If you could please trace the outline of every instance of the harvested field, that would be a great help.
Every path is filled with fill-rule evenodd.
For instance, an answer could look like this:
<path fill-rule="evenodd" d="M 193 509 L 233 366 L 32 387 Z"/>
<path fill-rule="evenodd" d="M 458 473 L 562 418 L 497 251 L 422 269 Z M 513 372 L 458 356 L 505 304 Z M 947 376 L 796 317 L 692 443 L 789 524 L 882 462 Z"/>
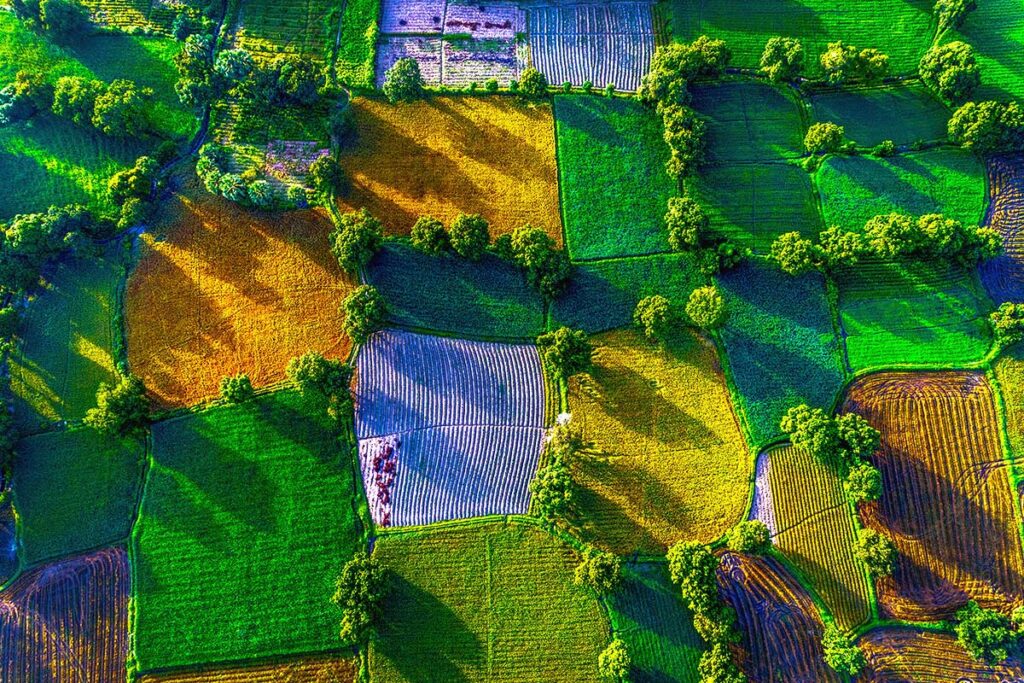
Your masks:
<path fill-rule="evenodd" d="M 94 681 L 111 682 L 125 680 L 128 649 L 128 603 L 130 587 L 130 575 L 127 554 L 121 549 L 105 549 L 86 555 L 43 566 L 24 574 L 0 593 L 0 683 L 23 683 L 27 681 Z"/>
<path fill-rule="evenodd" d="M 27 564 L 34 564 L 47 559 L 66 556 L 126 541 L 135 518 L 143 474 L 144 444 L 133 440 L 119 440 L 100 434 L 91 428 L 81 427 L 26 438 L 17 443 L 12 464 L 12 487 L 21 524 L 22 557 Z"/>
<path fill-rule="evenodd" d="M 858 230 L 873 216 L 895 212 L 916 216 L 931 213 L 940 213 L 969 225 L 978 225 L 983 218 L 986 202 L 985 169 L 971 152 L 961 149 L 941 148 L 928 151 L 887 158 L 860 156 L 829 156 L 817 172 L 817 182 L 821 195 L 825 225 L 837 225 L 845 229 Z"/>
<path fill-rule="evenodd" d="M 729 317 L 722 333 L 724 348 L 746 418 L 753 446 L 761 447 L 780 438 L 779 422 L 783 414 L 792 406 L 803 403 L 815 406 L 830 406 L 841 389 L 844 377 L 842 347 L 834 332 L 823 280 L 818 274 L 812 273 L 796 277 L 787 275 L 773 267 L 761 267 L 748 263 L 717 276 L 717 281 L 726 299 Z"/>
<path fill-rule="evenodd" d="M 593 442 L 593 453 L 582 454 L 569 462 L 576 482 L 582 487 L 577 500 L 585 536 L 595 543 L 622 555 L 634 551 L 662 553 L 679 538 L 712 541 L 743 516 L 752 462 L 729 402 L 729 395 L 712 345 L 704 338 L 684 329 L 662 349 L 646 341 L 638 332 L 629 329 L 606 333 L 592 340 L 596 345 L 593 370 L 570 381 L 569 409 L 587 440 Z"/>
<path fill-rule="evenodd" d="M 407 58 L 415 59 L 419 66 L 422 78 L 426 85 L 437 86 L 442 83 L 442 38 L 427 36 L 383 36 L 378 44 L 376 60 L 376 85 L 379 89 L 383 84 L 386 72 L 400 59 Z"/>
<path fill-rule="evenodd" d="M 111 383 L 115 380 L 113 350 L 118 289 L 122 286 L 124 274 L 120 244 L 113 244 L 104 258 L 81 256 L 62 259 L 48 271 L 48 285 L 29 302 L 16 334 L 17 348 L 10 357 L 11 388 L 15 398 L 15 419 L 18 426 L 25 434 L 37 431 L 56 421 L 79 421 L 95 403 L 98 386 L 104 382 Z"/>
<path fill-rule="evenodd" d="M 864 524 L 889 535 L 900 552 L 893 577 L 877 581 L 882 617 L 917 620 L 947 619 L 971 598 L 988 607 L 1004 606 L 1024 596 L 1024 558 L 998 433 L 999 429 L 992 392 L 983 374 L 963 372 L 940 373 L 883 373 L 865 377 L 850 388 L 844 410 L 860 413 L 882 433 L 882 448 L 872 461 L 881 470 L 884 490 L 880 501 L 859 507 Z"/>
<path fill-rule="evenodd" d="M 536 469 L 542 445 L 545 410 L 545 385 L 539 357 L 533 345 L 506 345 L 450 339 L 388 330 L 376 333 L 361 350 L 356 361 L 356 426 L 365 485 L 374 522 L 381 526 L 426 524 L 442 520 L 494 514 L 526 513 L 529 502 L 528 484 Z"/>
<path fill-rule="evenodd" d="M 279 391 L 237 406 L 216 407 L 154 424 L 151 463 L 139 520 L 133 533 L 134 557 L 135 650 L 141 672 L 233 661 L 328 651 L 338 648 L 338 610 L 330 601 L 339 569 L 363 542 L 357 499 L 356 467 L 350 456 L 353 445 L 339 440 L 336 428 L 320 407 L 308 404 L 296 391 Z"/>
<path fill-rule="evenodd" d="M 868 581 L 863 565 L 853 557 L 852 545 L 857 540 L 853 512 L 843 488 L 843 480 L 834 469 L 820 463 L 803 450 L 788 446 L 770 450 L 771 466 L 769 478 L 777 528 L 772 541 L 811 583 L 812 587 L 822 598 L 841 628 L 849 629 L 869 619 L 871 598 Z"/>
<path fill-rule="evenodd" d="M 897 145 L 909 145 L 918 141 L 945 141 L 947 137 L 947 122 L 951 113 L 924 85 L 912 84 L 903 86 L 866 87 L 824 91 L 812 94 L 810 98 L 814 120 L 820 122 L 831 122 L 844 126 L 846 138 L 866 147 L 874 146 L 886 140 L 891 140 Z"/>
<path fill-rule="evenodd" d="M 225 668 L 210 668 L 197 671 L 185 671 L 141 676 L 140 683 L 349 683 L 355 680 L 358 672 L 358 660 L 354 658 L 304 658 L 297 660 L 266 665 L 244 666 Z"/>
<path fill-rule="evenodd" d="M 558 85 L 568 81 L 577 87 L 589 82 L 597 89 L 611 84 L 621 91 L 636 91 L 642 77 L 649 69 L 655 46 L 653 6 L 650 2 L 617 2 L 605 4 L 563 4 L 531 6 L 527 11 L 530 58 L 533 66 L 545 75 L 550 83 Z"/>
<path fill-rule="evenodd" d="M 407 234 L 420 215 L 429 214 L 448 225 L 459 213 L 480 214 L 490 222 L 492 236 L 508 233 L 526 223 L 545 229 L 560 244 L 561 235 L 554 135 L 551 107 L 545 104 L 526 106 L 507 97 L 437 97 L 396 106 L 382 100 L 358 98 L 353 101 L 358 138 L 355 148 L 343 152 L 341 163 L 353 184 L 352 193 L 338 204 L 343 211 L 365 207 L 383 222 L 391 234 Z"/>
<path fill-rule="evenodd" d="M 678 593 L 678 588 L 671 583 L 666 565 L 658 563 L 630 563 L 623 568 L 624 581 L 622 587 L 611 596 L 609 614 L 614 634 L 625 641 L 632 660 L 632 669 L 629 680 L 639 683 L 655 683 L 659 681 L 674 681 L 680 683 L 700 683 L 697 667 L 704 645 L 693 627 L 692 616 Z"/>
<path fill-rule="evenodd" d="M 1004 252 L 995 258 L 981 264 L 980 269 L 982 280 L 990 297 L 997 303 L 1024 300 L 1024 156 L 994 157 L 988 160 L 989 190 L 991 199 L 985 223 L 999 232 L 1003 237 Z"/>
<path fill-rule="evenodd" d="M 633 312 L 640 298 L 660 293 L 679 306 L 683 306 L 693 289 L 706 283 L 690 254 L 664 254 L 633 258 L 607 259 L 576 264 L 565 291 L 551 305 L 551 314 L 555 324 L 583 329 L 590 333 L 631 325 Z"/>
<path fill-rule="evenodd" d="M 346 358 L 351 344 L 342 331 L 341 301 L 353 287 L 353 281 L 342 273 L 328 248 L 327 236 L 333 226 L 324 212 L 311 210 L 269 214 L 247 211 L 194 185 L 186 193 L 175 198 L 156 232 L 142 235 L 142 258 L 129 279 L 126 297 L 126 322 L 129 361 L 134 373 L 143 378 L 152 396 L 162 407 L 192 405 L 217 395 L 220 378 L 242 372 L 248 373 L 255 387 L 282 380 L 287 360 L 313 349 L 331 357 Z"/>
<path fill-rule="evenodd" d="M 789 87 L 774 86 L 762 81 L 750 80 L 737 80 L 694 85 L 692 89 L 693 98 L 691 107 L 707 120 L 706 156 L 708 163 L 725 163 L 767 161 L 799 157 L 803 152 L 803 138 L 805 130 L 798 98 Z"/>
<path fill-rule="evenodd" d="M 1017 457 L 1024 452 L 1024 345 L 1018 344 L 1003 351 L 993 364 L 994 377 L 998 385 L 998 391 L 1002 396 L 1003 410 L 1005 415 L 1006 433 L 1009 440 L 1010 449 Z M 1018 490 L 1016 494 L 1019 497 L 1024 496 L 1024 490 Z"/>
<path fill-rule="evenodd" d="M 669 149 L 662 137 L 662 125 L 655 113 L 632 100 L 568 95 L 555 96 L 555 110 L 560 181 L 569 253 L 573 260 L 665 252 L 669 250 L 663 219 L 668 199 L 677 194 L 676 184 L 667 174 L 663 165 L 669 160 Z"/>
<path fill-rule="evenodd" d="M 448 334 L 522 340 L 535 338 L 544 328 L 544 306 L 542 298 L 527 282 L 522 270 L 505 261 L 488 254 L 476 262 L 453 255 L 435 256 L 427 255 L 407 245 L 388 243 L 372 260 L 367 271 L 367 281 L 377 287 L 388 303 L 388 320 L 396 325 Z M 410 288 L 410 278 L 415 278 L 416 286 Z"/>
<path fill-rule="evenodd" d="M 528 524 L 496 522 L 380 536 L 373 553 L 392 574 L 391 592 L 384 605 L 378 637 L 371 642 L 368 658 L 370 679 L 377 682 L 485 680 L 497 683 L 530 680 L 591 682 L 598 679 L 597 656 L 607 643 L 608 623 L 593 595 L 572 583 L 576 553 L 547 532 Z"/>
<path fill-rule="evenodd" d="M 961 30 L 952 32 L 948 40 L 962 40 L 971 44 L 980 67 L 982 83 L 972 99 L 979 101 L 991 99 L 1004 100 L 1024 98 L 1024 17 L 1019 0 L 987 0 L 978 4 L 977 9 L 968 15 Z"/>
<path fill-rule="evenodd" d="M 992 340 L 986 317 L 990 305 L 979 291 L 972 274 L 958 267 L 919 262 L 903 264 L 865 261 L 838 274 L 840 321 L 845 334 L 850 367 L 855 370 L 906 364 L 929 364 L 958 365 L 978 361 L 986 355 Z"/>
<path fill-rule="evenodd" d="M 867 656 L 868 666 L 857 680 L 863 683 L 930 683 L 940 681 L 955 681 L 959 683 L 1010 683 L 1024 679 L 1024 667 L 1016 658 L 1000 665 L 989 665 L 975 660 L 959 645 L 951 634 L 916 630 L 909 628 L 885 628 L 871 630 L 857 642 Z"/>
<path fill-rule="evenodd" d="M 742 635 L 737 661 L 744 673 L 753 681 L 766 682 L 837 683 L 842 679 L 824 663 L 820 641 L 823 627 L 809 595 L 776 559 L 725 552 L 722 556 L 722 563 L 718 573 L 720 595 L 737 611 L 739 629 Z"/>

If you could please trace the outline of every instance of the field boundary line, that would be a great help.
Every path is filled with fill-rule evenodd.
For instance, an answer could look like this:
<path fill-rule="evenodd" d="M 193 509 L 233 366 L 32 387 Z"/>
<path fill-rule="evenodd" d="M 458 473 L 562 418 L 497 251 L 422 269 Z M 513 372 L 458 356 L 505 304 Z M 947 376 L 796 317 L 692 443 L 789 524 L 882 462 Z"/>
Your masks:
<path fill-rule="evenodd" d="M 1016 457 L 1009 439 L 1009 428 L 1005 400 L 1000 383 L 993 367 L 989 366 L 986 370 L 986 377 L 992 392 L 997 420 L 999 424 L 1000 444 L 1003 454 L 1003 461 L 1006 466 L 1007 483 L 1012 501 L 1012 506 L 1018 531 L 1018 538 L 1021 544 L 1020 551 L 1024 558 L 1024 512 L 1021 508 L 1022 502 L 1019 493 L 1023 482 L 1017 468 Z"/>

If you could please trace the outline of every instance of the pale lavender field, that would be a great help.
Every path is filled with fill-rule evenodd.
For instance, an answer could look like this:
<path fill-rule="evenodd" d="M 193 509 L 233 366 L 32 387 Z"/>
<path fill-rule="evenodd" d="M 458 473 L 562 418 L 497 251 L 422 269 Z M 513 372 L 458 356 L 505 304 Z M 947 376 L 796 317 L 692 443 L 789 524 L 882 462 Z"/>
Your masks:
<path fill-rule="evenodd" d="M 387 36 L 379 39 L 376 60 L 376 79 L 378 88 L 382 86 L 386 72 L 398 59 L 410 57 L 417 60 L 425 85 L 441 85 L 441 65 L 442 53 L 441 39 L 436 37 L 396 36 Z"/>
<path fill-rule="evenodd" d="M 769 452 L 764 452 L 759 455 L 756 464 L 756 473 L 754 499 L 749 519 L 762 521 L 768 528 L 773 537 L 778 533 L 774 512 L 773 498 L 770 483 L 771 460 Z"/>

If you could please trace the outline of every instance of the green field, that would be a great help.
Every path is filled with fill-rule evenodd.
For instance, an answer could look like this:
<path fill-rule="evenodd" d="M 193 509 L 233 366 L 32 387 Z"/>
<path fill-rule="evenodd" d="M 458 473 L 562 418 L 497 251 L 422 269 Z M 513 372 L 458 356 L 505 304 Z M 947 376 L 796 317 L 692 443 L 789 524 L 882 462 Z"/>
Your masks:
<path fill-rule="evenodd" d="M 931 213 L 940 213 L 968 224 L 976 225 L 982 220 L 986 206 L 986 189 L 985 168 L 971 152 L 955 149 L 937 149 L 930 151 L 887 158 L 836 156 L 829 157 L 817 172 L 817 183 L 822 199 L 822 209 L 826 225 L 837 225 L 845 229 L 858 230 L 873 216 L 897 212 L 915 216 Z"/>
<path fill-rule="evenodd" d="M 664 164 L 669 160 L 669 149 L 663 139 L 661 122 L 655 113 L 632 100 L 560 95 L 555 97 L 555 107 L 558 171 L 568 252 L 574 260 L 664 252 L 669 250 L 663 219 L 668 198 L 676 194 L 675 182 L 667 175 Z"/>
<path fill-rule="evenodd" d="M 120 254 L 119 245 L 110 246 L 106 259 L 85 256 L 63 259 L 49 270 L 48 284 L 28 305 L 16 335 L 17 349 L 10 356 L 11 387 L 14 398 L 16 423 L 23 432 L 36 430 L 45 423 L 61 420 L 78 420 L 94 405 L 97 388 L 101 382 L 112 382 L 114 378 L 114 359 L 112 353 L 116 292 L 125 274 L 118 261 Z"/>
<path fill-rule="evenodd" d="M 390 243 L 374 257 L 368 268 L 368 282 L 378 288 L 388 303 L 390 321 L 397 325 L 446 333 L 516 339 L 533 338 L 542 331 L 544 323 L 543 303 L 539 294 L 529 286 L 521 270 L 491 255 L 486 255 L 477 262 L 450 255 L 438 257 L 427 255 L 405 244 Z"/>
<path fill-rule="evenodd" d="M 767 39 L 779 35 L 800 38 L 805 51 L 805 63 L 811 76 L 820 73 L 818 58 L 829 42 L 840 40 L 861 48 L 876 48 L 889 55 L 892 72 L 897 74 L 916 73 L 919 59 L 931 45 L 934 30 L 931 19 L 932 0 L 852 0 L 838 5 L 830 0 L 769 0 L 753 3 L 739 3 L 729 0 L 669 0 L 666 7 L 673 40 L 688 42 L 703 34 L 725 40 L 733 53 L 732 65 L 757 69 Z"/>
<path fill-rule="evenodd" d="M 82 427 L 28 437 L 18 442 L 12 467 L 15 504 L 21 523 L 20 536 L 25 564 L 33 564 L 51 558 L 62 557 L 121 542 L 128 538 L 136 513 L 145 450 L 141 442 L 132 440 L 119 441 L 88 428 Z"/>
<path fill-rule="evenodd" d="M 371 643 L 368 660 L 370 679 L 378 683 L 397 681 L 561 681 L 598 681 L 597 659 L 608 638 L 608 622 L 593 596 L 573 583 L 574 552 L 560 540 L 534 526 L 516 522 L 467 523 L 404 534 L 385 535 L 377 539 L 373 554 L 391 573 L 391 591 L 385 601 L 378 638 Z"/>
<path fill-rule="evenodd" d="M 694 85 L 692 107 L 707 120 L 706 146 L 708 163 L 768 161 L 800 156 L 803 152 L 803 138 L 806 131 L 801 116 L 800 105 L 791 89 L 773 86 L 761 81 L 745 80 Z"/>
<path fill-rule="evenodd" d="M 818 122 L 831 122 L 844 126 L 846 138 L 862 146 L 873 146 L 890 139 L 897 145 L 909 145 L 917 141 L 945 141 L 947 137 L 947 122 L 950 116 L 949 110 L 922 85 L 912 85 L 830 90 L 814 93 L 810 98 L 814 120 Z"/>
<path fill-rule="evenodd" d="M 992 343 L 986 317 L 990 305 L 982 294 L 975 275 L 958 269 L 924 263 L 897 264 L 865 263 L 839 274 L 839 304 L 850 364 L 854 371 L 881 366 L 898 366 L 908 364 L 928 364 L 954 367 L 981 360 Z"/>
<path fill-rule="evenodd" d="M 361 521 L 357 513 L 355 471 L 349 448 L 334 434 L 330 420 L 292 391 L 281 391 L 238 406 L 218 407 L 154 424 L 152 432 L 153 450 L 139 521 L 133 533 L 136 654 L 141 670 L 337 649 L 339 610 L 330 602 L 334 581 L 343 564 L 361 544 Z"/>
<path fill-rule="evenodd" d="M 683 603 L 676 587 L 670 582 L 667 567 L 661 564 L 639 563 L 626 565 L 623 570 L 624 579 L 622 587 L 609 599 L 609 614 L 613 630 L 626 644 L 632 659 L 631 681 L 641 682 L 674 681 L 681 683 L 699 683 L 697 667 L 704 645 L 692 626 L 692 615 Z"/>
<path fill-rule="evenodd" d="M 946 40 L 964 40 L 972 45 L 981 69 L 982 85 L 972 98 L 977 101 L 988 99 L 1006 100 L 1011 99 L 1024 99 L 1024 9 L 1020 0 L 984 0 L 977 3 L 977 9 L 968 16 L 961 30 L 950 35 Z"/>
<path fill-rule="evenodd" d="M 680 306 L 684 305 L 691 291 L 705 283 L 690 254 L 667 254 L 642 257 L 614 259 L 577 264 L 564 294 L 551 303 L 551 312 L 554 323 L 583 329 L 589 332 L 597 332 L 632 324 L 633 309 L 641 298 L 655 294 L 662 294 Z"/>
<path fill-rule="evenodd" d="M 350 0 L 345 3 L 338 40 L 338 47 L 335 61 L 337 77 L 343 83 L 357 87 L 371 87 L 374 83 L 374 73 L 378 16 L 380 11 L 380 3 L 376 0 Z"/>
<path fill-rule="evenodd" d="M 799 165 L 787 163 L 752 163 L 726 166 L 706 166 L 687 182 L 688 193 L 703 205 L 711 220 L 712 230 L 760 253 L 767 253 L 773 241 L 781 234 L 795 230 L 806 236 L 813 237 L 822 229 L 821 218 L 818 210 L 810 177 Z"/>
<path fill-rule="evenodd" d="M 813 273 L 797 277 L 786 275 L 774 267 L 747 264 L 718 276 L 718 282 L 726 298 L 729 317 L 722 334 L 725 352 L 747 421 L 753 446 L 760 447 L 780 437 L 779 420 L 790 407 L 802 403 L 825 408 L 830 407 L 841 388 L 844 377 L 841 346 L 834 333 L 823 280 L 820 275 Z"/>

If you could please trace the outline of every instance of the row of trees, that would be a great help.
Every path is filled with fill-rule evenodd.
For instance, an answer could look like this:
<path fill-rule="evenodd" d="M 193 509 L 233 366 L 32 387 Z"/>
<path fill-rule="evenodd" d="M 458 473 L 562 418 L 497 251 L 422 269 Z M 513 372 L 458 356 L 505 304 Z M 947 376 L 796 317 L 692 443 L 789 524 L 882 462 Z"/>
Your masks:
<path fill-rule="evenodd" d="M 643 298 L 636 304 L 633 314 L 633 323 L 650 341 L 665 343 L 678 325 L 687 324 L 706 330 L 717 329 L 723 325 L 727 317 L 727 310 L 724 296 L 715 284 L 696 288 L 690 294 L 682 312 L 669 299 L 661 295 L 653 295 Z"/>
<path fill-rule="evenodd" d="M 411 57 L 399 58 L 386 72 L 382 88 L 384 94 L 391 103 L 406 102 L 424 98 L 426 91 L 426 87 L 418 61 Z M 549 84 L 546 77 L 539 71 L 531 66 L 521 72 L 519 80 L 511 80 L 509 86 L 510 91 L 529 99 L 538 99 L 546 96 L 549 91 Z M 491 79 L 486 82 L 484 91 L 494 93 L 499 90 L 499 82 L 495 79 Z M 470 92 L 476 91 L 478 85 L 474 81 L 469 88 Z M 613 85 L 608 88 L 613 91 Z"/>

